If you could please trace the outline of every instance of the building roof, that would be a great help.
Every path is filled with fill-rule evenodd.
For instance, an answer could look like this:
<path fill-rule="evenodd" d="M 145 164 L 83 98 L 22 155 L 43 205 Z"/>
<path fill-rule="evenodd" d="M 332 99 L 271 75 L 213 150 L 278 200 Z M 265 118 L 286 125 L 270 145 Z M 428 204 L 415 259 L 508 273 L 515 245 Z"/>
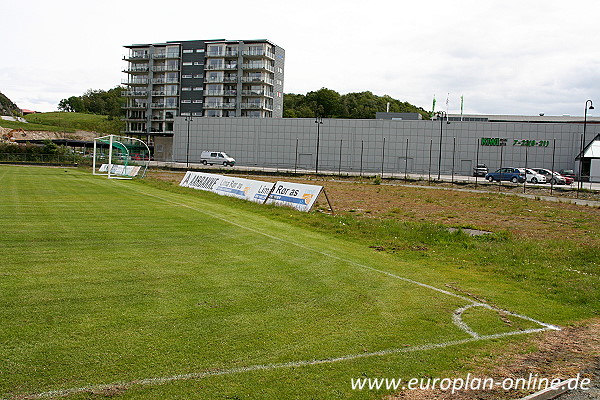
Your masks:
<path fill-rule="evenodd" d="M 536 116 L 514 115 L 503 115 L 481 114 L 448 114 L 449 121 L 460 121 L 461 119 L 466 122 L 474 121 L 479 122 L 519 122 L 542 123 L 584 123 L 584 116 L 573 116 L 569 115 L 555 116 L 538 115 Z M 600 117 L 593 117 L 588 115 L 587 120 L 588 123 L 600 123 Z"/>

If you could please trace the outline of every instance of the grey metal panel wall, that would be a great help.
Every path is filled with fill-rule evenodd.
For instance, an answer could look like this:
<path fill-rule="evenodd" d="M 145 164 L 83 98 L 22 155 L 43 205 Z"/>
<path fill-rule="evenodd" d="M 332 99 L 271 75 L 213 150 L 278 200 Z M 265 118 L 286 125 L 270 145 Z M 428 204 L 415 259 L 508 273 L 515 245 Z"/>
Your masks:
<path fill-rule="evenodd" d="M 582 124 L 559 124 L 462 122 L 410 121 L 325 119 L 319 127 L 319 170 L 324 171 L 379 172 L 383 169 L 386 174 L 416 173 L 425 175 L 438 173 L 441 135 L 441 174 L 450 174 L 453 169 L 456 174 L 468 174 L 479 158 L 479 163 L 486 163 L 491 170 L 504 166 L 514 166 L 551 167 L 553 144 L 556 138 L 555 169 L 574 168 L 574 160 L 579 151 Z M 194 118 L 189 127 L 190 162 L 198 162 L 201 150 L 226 151 L 236 159 L 238 164 L 265 167 L 315 169 L 317 138 L 317 125 L 313 119 L 263 118 Z M 188 124 L 183 118 L 176 118 L 173 154 L 175 161 L 186 161 Z M 479 143 L 484 138 L 506 138 L 506 146 L 484 146 Z M 550 141 L 548 146 L 525 146 L 515 144 L 515 140 Z"/>

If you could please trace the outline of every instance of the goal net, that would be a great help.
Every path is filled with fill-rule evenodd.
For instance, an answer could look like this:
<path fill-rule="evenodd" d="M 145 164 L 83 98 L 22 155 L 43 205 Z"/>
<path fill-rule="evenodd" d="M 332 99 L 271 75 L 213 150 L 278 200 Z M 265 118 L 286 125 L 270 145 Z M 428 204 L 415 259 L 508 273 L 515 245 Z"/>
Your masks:
<path fill-rule="evenodd" d="M 150 151 L 148 146 L 142 140 L 130 137 L 114 135 L 109 135 L 100 137 L 94 139 L 93 156 L 93 175 L 105 175 L 110 179 L 131 179 L 137 176 L 144 177 L 148 167 L 150 159 Z"/>

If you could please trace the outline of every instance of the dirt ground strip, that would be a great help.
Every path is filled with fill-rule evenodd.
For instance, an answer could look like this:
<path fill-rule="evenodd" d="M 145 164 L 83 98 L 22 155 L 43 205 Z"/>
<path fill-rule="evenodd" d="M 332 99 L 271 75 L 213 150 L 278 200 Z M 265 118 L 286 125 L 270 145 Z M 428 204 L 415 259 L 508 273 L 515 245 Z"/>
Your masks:
<path fill-rule="evenodd" d="M 566 203 L 539 201 L 511 196 L 510 200 L 494 191 L 469 192 L 454 190 L 450 187 L 446 190 L 425 189 L 420 186 L 389 184 L 374 185 L 372 180 L 365 181 L 263 176 L 243 176 L 248 178 L 274 182 L 278 180 L 315 184 L 324 186 L 336 213 L 350 213 L 358 217 L 380 218 L 404 221 L 439 223 L 449 227 L 474 229 L 493 232 L 507 231 L 518 237 L 569 240 L 585 245 L 600 245 L 600 208 Z M 180 182 L 185 172 L 159 171 L 150 171 L 149 176 L 156 179 Z M 324 198 L 320 198 L 315 207 L 327 210 L 327 205 Z M 589 197 L 597 197 L 593 193 Z"/>
<path fill-rule="evenodd" d="M 600 319 L 592 319 L 575 326 L 567 327 L 560 331 L 548 331 L 512 345 L 503 354 L 492 354 L 485 358 L 473 359 L 466 368 L 475 371 L 471 376 L 483 379 L 492 378 L 496 382 L 500 382 L 507 378 L 515 380 L 520 378 L 528 379 L 529 375 L 550 379 L 559 378 L 563 380 L 576 377 L 578 373 L 583 378 L 590 378 L 592 389 L 586 392 L 597 393 L 600 375 Z M 481 390 L 477 391 L 463 390 L 451 394 L 447 391 L 435 390 L 405 390 L 393 396 L 388 396 L 385 400 L 414 400 L 437 399 L 470 400 L 477 399 L 484 400 L 519 399 L 535 392 L 535 390 L 513 390 L 507 391 L 499 387 L 492 390 Z M 455 377 L 465 379 L 465 375 Z M 581 391 L 582 396 L 586 395 L 585 391 Z"/>

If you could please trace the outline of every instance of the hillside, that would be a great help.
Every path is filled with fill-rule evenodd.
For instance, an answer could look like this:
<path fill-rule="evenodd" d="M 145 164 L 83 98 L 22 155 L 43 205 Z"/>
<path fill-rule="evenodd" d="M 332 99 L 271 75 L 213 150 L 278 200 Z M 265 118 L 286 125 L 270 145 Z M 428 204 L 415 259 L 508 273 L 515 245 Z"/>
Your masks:
<path fill-rule="evenodd" d="M 13 103 L 10 99 L 0 92 L 0 116 L 21 116 L 21 112 L 20 110 L 15 103 Z"/>

